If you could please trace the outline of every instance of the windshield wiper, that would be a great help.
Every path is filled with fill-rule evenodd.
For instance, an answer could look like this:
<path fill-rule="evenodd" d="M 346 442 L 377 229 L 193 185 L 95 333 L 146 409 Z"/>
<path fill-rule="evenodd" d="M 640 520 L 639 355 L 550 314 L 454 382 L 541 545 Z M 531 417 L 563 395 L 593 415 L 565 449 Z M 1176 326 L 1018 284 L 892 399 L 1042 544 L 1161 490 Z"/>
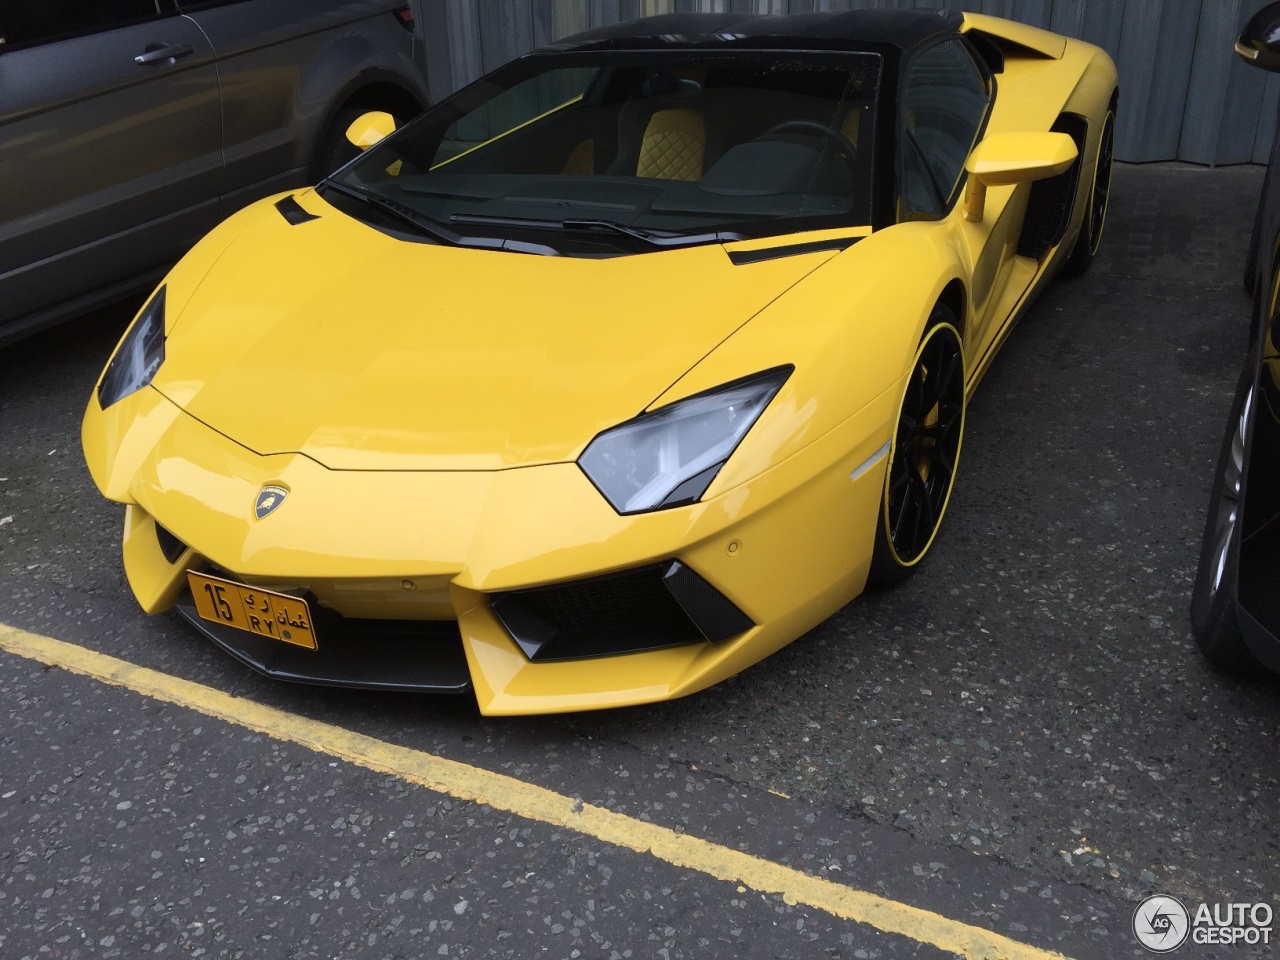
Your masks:
<path fill-rule="evenodd" d="M 324 189 L 332 189 L 341 194 L 367 203 L 389 213 L 421 234 L 448 245 L 460 245 L 461 237 L 449 230 L 432 224 L 427 219 L 395 201 L 374 192 L 327 178 L 318 185 Z"/>
<path fill-rule="evenodd" d="M 660 231 L 634 227 L 611 220 L 578 218 L 562 220 L 562 226 L 567 229 L 596 230 L 607 230 L 650 242 L 656 246 L 682 246 L 716 242 L 728 242 L 746 239 L 745 235 L 728 231 L 717 231 L 692 234 L 673 231 Z"/>
<path fill-rule="evenodd" d="M 319 188 L 332 189 L 344 195 L 367 203 L 387 212 L 412 227 L 420 234 L 447 245 L 469 248 L 495 250 L 546 256 L 559 256 L 561 252 L 552 247 L 502 238 L 469 236 L 453 232 L 408 207 L 380 194 L 327 178 L 319 184 Z"/>
<path fill-rule="evenodd" d="M 452 214 L 449 222 L 502 227 L 513 227 L 540 230 L 588 231 L 604 231 L 616 233 L 641 241 L 655 248 L 672 248 L 718 242 L 727 242 L 746 239 L 745 235 L 732 232 L 722 231 L 694 234 L 638 228 L 607 219 L 573 218 L 558 221 L 532 218 L 510 217 L 476 214 Z"/>

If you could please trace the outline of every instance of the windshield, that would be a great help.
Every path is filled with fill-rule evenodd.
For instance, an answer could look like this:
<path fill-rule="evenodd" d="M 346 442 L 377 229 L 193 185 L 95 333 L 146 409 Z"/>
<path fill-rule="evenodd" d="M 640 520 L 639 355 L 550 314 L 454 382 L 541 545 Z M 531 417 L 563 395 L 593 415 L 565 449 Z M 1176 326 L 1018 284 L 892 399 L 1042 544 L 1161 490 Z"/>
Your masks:
<path fill-rule="evenodd" d="M 390 218 L 416 224 L 429 239 L 511 249 L 591 256 L 870 223 L 875 103 L 881 58 L 871 53 L 735 52 L 660 51 L 540 55 L 521 60 L 468 88 L 368 152 L 330 181 L 345 198 L 342 208 L 373 223 Z"/>

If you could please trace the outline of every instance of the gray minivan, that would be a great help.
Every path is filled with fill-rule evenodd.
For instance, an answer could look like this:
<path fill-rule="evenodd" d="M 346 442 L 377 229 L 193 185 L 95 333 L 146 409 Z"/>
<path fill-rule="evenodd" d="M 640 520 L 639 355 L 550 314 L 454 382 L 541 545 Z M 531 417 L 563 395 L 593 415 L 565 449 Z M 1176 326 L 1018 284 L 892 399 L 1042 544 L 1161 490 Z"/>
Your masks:
<path fill-rule="evenodd" d="M 364 111 L 383 110 L 403 122 L 429 103 L 420 39 L 406 0 L 0 0 L 0 344 L 154 284 L 167 267 L 223 218 L 255 199 L 317 179 L 356 153 L 344 138 L 346 126 Z"/>

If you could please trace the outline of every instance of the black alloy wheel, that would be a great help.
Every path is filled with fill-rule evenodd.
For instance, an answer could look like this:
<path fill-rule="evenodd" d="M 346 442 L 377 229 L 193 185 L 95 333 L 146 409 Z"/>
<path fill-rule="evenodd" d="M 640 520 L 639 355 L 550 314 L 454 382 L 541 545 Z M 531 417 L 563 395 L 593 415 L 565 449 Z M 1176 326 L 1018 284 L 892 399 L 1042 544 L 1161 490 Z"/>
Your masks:
<path fill-rule="evenodd" d="M 1233 544 L 1236 539 L 1239 516 L 1239 502 L 1243 484 L 1244 453 L 1249 419 L 1252 409 L 1252 390 L 1246 394 L 1238 419 L 1231 431 L 1226 454 L 1218 500 L 1211 508 L 1213 515 L 1213 529 L 1208 588 L 1211 595 L 1216 594 L 1221 588 Z"/>
<path fill-rule="evenodd" d="M 1239 538 L 1240 504 L 1244 475 L 1246 445 L 1253 398 L 1252 367 L 1251 361 L 1246 366 L 1236 393 L 1221 450 L 1212 491 L 1197 574 L 1192 593 L 1191 615 L 1193 634 L 1204 656 L 1214 666 L 1236 671 L 1252 664 L 1253 660 L 1243 639 L 1236 614 L 1235 587 Z"/>
<path fill-rule="evenodd" d="M 887 584 L 904 580 L 926 555 L 936 537 L 952 491 L 961 448 L 965 414 L 965 374 L 962 342 L 951 310 L 941 304 L 935 307 L 930 326 L 917 351 L 904 394 L 890 453 L 870 577 L 873 582 Z"/>
<path fill-rule="evenodd" d="M 1114 152 L 1114 134 L 1115 118 L 1114 113 L 1109 112 L 1104 123 L 1091 200 L 1089 231 L 1089 249 L 1091 258 L 1096 254 L 1100 245 L 1109 206 Z"/>

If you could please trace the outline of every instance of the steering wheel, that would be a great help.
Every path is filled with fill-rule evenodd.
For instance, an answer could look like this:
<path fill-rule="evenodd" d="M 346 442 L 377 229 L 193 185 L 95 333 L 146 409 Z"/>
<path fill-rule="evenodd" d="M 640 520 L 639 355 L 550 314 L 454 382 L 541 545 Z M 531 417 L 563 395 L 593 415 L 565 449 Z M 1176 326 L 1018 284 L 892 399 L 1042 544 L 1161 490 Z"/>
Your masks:
<path fill-rule="evenodd" d="M 766 137 L 777 134 L 791 132 L 822 136 L 833 144 L 848 168 L 856 183 L 859 178 L 859 172 L 856 166 L 857 148 L 844 134 L 820 122 L 802 119 L 792 119 L 776 124 L 761 136 Z"/>

